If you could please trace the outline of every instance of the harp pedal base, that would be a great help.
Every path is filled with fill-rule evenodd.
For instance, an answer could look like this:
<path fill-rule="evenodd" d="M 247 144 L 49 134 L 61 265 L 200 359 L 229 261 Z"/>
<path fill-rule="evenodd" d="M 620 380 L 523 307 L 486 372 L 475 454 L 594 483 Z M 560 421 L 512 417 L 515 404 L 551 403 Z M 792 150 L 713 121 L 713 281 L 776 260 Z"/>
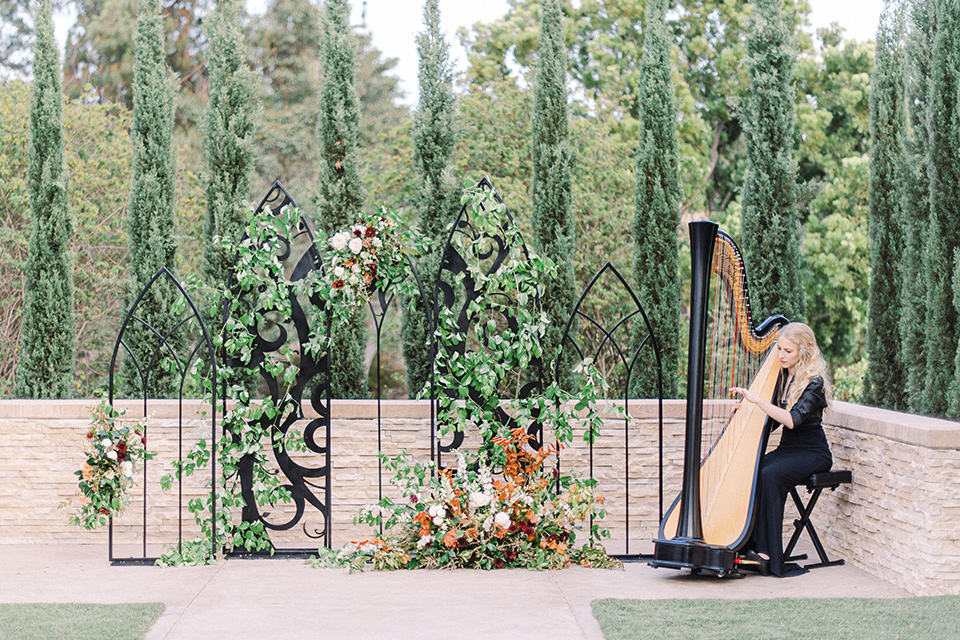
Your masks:
<path fill-rule="evenodd" d="M 671 540 L 659 539 L 655 541 L 654 559 L 647 564 L 655 568 L 690 569 L 695 573 L 706 571 L 714 573 L 719 577 L 739 577 L 740 573 L 736 569 L 736 552 L 726 547 L 705 544 L 702 540 L 677 538 Z"/>

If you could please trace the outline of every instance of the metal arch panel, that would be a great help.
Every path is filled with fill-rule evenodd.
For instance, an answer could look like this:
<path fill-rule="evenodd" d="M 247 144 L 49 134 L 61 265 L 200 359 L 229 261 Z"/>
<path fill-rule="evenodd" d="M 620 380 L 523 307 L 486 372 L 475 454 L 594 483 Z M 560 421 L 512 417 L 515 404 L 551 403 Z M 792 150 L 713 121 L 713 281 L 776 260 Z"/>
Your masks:
<path fill-rule="evenodd" d="M 113 407 L 115 399 L 115 377 L 121 345 L 140 376 L 143 395 L 143 417 L 148 417 L 148 385 L 152 369 L 159 364 L 162 352 L 172 359 L 179 374 L 178 397 L 181 406 L 178 439 L 179 462 L 183 460 L 183 388 L 192 365 L 202 354 L 206 355 L 213 404 L 217 403 L 217 360 L 212 341 L 200 313 L 192 299 L 183 286 L 167 267 L 162 267 L 140 292 L 125 317 L 118 332 L 108 370 L 108 402 Z M 154 327 L 136 315 L 137 309 L 149 290 L 161 281 L 168 282 L 180 293 L 187 313 L 170 327 Z M 153 564 L 158 558 L 148 556 L 148 519 L 147 482 L 149 461 L 143 461 L 143 505 L 141 529 L 142 552 L 140 556 L 117 557 L 114 553 L 115 538 L 113 517 L 109 519 L 108 558 L 112 564 Z M 146 366 L 141 363 L 124 339 L 128 328 L 140 325 L 159 340 Z M 210 417 L 211 435 L 210 446 L 211 460 L 211 497 L 216 498 L 216 465 L 214 455 L 217 435 L 216 412 L 212 411 Z M 177 550 L 182 552 L 183 532 L 183 497 L 182 480 L 178 483 Z M 212 527 L 211 554 L 216 555 L 216 499 L 210 499 Z M 186 333 L 184 343 L 194 345 L 184 354 L 178 353 L 173 336 L 179 332 Z M 191 323 L 195 323 L 194 332 L 190 333 Z"/>
<path fill-rule="evenodd" d="M 487 275 L 498 271 L 509 254 L 505 231 L 516 224 L 511 212 L 486 176 L 477 183 L 477 188 L 491 191 L 495 200 L 502 205 L 504 218 L 499 227 L 499 235 L 482 234 L 470 220 L 466 205 L 462 206 L 453 223 L 442 253 L 434 288 L 432 326 L 438 328 L 441 309 L 447 309 L 455 315 L 459 332 L 466 335 L 472 322 L 477 319 L 469 312 L 470 304 L 483 296 L 484 292 L 470 275 L 466 259 L 456 250 L 454 239 L 458 233 L 467 236 L 471 241 L 486 243 L 480 255 Z M 538 372 L 534 379 L 525 381 L 520 387 L 522 397 L 528 397 L 537 393 L 542 389 L 542 361 L 535 357 L 531 362 L 531 369 Z M 442 468 L 442 453 L 450 452 L 462 446 L 464 439 L 463 432 L 454 432 L 450 442 L 440 443 L 440 436 L 435 434 L 437 466 Z M 527 427 L 527 432 L 534 436 L 531 445 L 538 448 L 542 439 L 542 425 L 535 419 Z M 495 418 L 510 429 L 519 426 L 514 418 L 498 407 Z M 517 329 L 516 318 L 505 315 L 501 319 L 512 329 Z M 434 405 L 435 415 L 440 400 L 436 396 L 435 385 L 431 384 L 431 399 Z M 468 386 L 468 395 L 475 400 L 481 397 L 479 389 Z M 452 349 L 460 355 L 466 354 L 467 346 L 465 341 Z M 436 354 L 440 345 L 435 335 L 431 341 L 431 353 Z M 431 360 L 430 381 L 436 380 L 435 360 Z M 535 307 L 540 308 L 540 296 L 539 291 L 534 300 Z M 521 247 L 524 255 L 530 255 L 525 242 Z M 446 390 L 447 395 L 453 395 L 455 390 Z M 460 287 L 453 285 L 459 280 Z"/>
<path fill-rule="evenodd" d="M 652 349 L 657 369 L 658 393 L 659 502 L 659 520 L 663 513 L 663 391 L 661 355 L 653 328 L 637 296 L 625 279 L 611 262 L 607 262 L 598 270 L 577 301 L 568 320 L 561 338 L 561 348 L 573 348 L 580 359 L 589 357 L 596 361 L 605 349 L 610 350 L 626 371 L 619 397 L 623 402 L 624 413 L 629 416 L 630 388 L 630 378 L 639 356 L 644 349 Z M 632 310 L 609 321 L 593 318 L 581 309 L 595 287 L 612 280 L 612 286 L 617 288 L 632 301 Z M 616 556 L 623 559 L 638 559 L 647 556 L 630 552 L 630 461 L 629 420 L 624 421 L 623 467 L 623 482 L 625 522 L 624 538 L 625 542 L 625 552 Z M 584 323 L 598 334 L 599 340 L 589 349 L 581 344 L 583 332 L 574 330 L 579 323 Z M 630 323 L 640 317 L 647 334 L 634 343 L 634 332 L 630 332 Z M 589 441 L 589 478 L 594 479 L 594 445 Z M 559 367 L 559 356 L 554 366 Z M 558 468 L 561 459 L 558 454 Z"/>
<path fill-rule="evenodd" d="M 323 310 L 323 301 L 315 298 L 301 300 L 291 291 L 291 317 L 273 326 L 278 334 L 272 338 L 255 331 L 255 346 L 249 365 L 242 365 L 237 358 L 227 358 L 229 366 L 242 367 L 259 375 L 276 405 L 280 400 L 280 383 L 262 366 L 269 354 L 278 351 L 290 341 L 295 341 L 299 355 L 298 371 L 289 392 L 295 407 L 278 425 L 261 425 L 269 428 L 274 461 L 283 477 L 282 487 L 290 492 L 294 508 L 294 513 L 278 515 L 274 505 L 257 503 L 253 486 L 254 459 L 251 454 L 242 459 L 237 474 L 245 504 L 240 517 L 245 522 L 262 521 L 267 530 L 288 531 L 298 526 L 312 546 L 293 549 L 275 548 L 275 552 L 298 553 L 315 550 L 315 540 L 329 547 L 332 541 L 331 528 L 331 470 L 330 429 L 331 423 L 330 356 L 328 351 L 318 356 L 303 348 L 311 333 L 310 317 L 306 309 L 312 306 Z M 296 233 L 290 238 L 279 238 L 281 249 L 278 259 L 289 261 L 296 239 L 309 243 L 293 267 L 289 279 L 291 283 L 304 279 L 313 271 L 323 271 L 322 260 L 307 220 L 301 215 Z M 317 416 L 302 427 L 304 444 L 310 456 L 294 456 L 281 444 L 290 430 L 303 420 L 302 401 L 308 399 Z M 284 186 L 277 180 L 260 203 L 255 213 L 269 209 L 276 215 L 286 206 L 298 207 Z M 242 300 L 250 297 L 234 283 L 232 267 L 227 289 Z M 309 505 L 320 517 L 323 525 L 309 525 L 304 520 Z M 330 335 L 330 322 L 326 320 L 321 332 Z M 224 323 L 228 313 L 226 305 L 223 312 Z"/>

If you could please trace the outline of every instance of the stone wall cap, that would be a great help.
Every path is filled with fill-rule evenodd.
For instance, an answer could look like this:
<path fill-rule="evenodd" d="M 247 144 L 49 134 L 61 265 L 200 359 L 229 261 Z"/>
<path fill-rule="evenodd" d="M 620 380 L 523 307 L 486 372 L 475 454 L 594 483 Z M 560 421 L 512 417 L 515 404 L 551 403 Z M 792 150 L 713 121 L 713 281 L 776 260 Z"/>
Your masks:
<path fill-rule="evenodd" d="M 887 438 L 904 443 L 934 449 L 960 449 L 960 422 L 873 407 L 859 405 L 834 400 L 823 421 L 828 425 Z"/>

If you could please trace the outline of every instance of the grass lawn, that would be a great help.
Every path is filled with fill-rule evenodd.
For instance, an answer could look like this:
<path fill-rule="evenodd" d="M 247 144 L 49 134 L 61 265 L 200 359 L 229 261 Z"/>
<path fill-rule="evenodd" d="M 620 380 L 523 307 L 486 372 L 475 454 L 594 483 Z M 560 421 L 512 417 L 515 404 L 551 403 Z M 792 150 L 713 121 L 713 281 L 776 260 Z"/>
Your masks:
<path fill-rule="evenodd" d="M 894 638 L 939 639 L 960 638 L 960 596 L 890 599 L 773 599 L 751 600 L 597 600 L 592 603 L 593 612 L 600 624 L 607 640 L 662 640 L 695 638 L 699 640 L 795 639 L 870 640 Z"/>
<path fill-rule="evenodd" d="M 0 604 L 0 639 L 37 640 L 82 638 L 86 640 L 98 639 L 121 640 L 141 640 L 163 611 L 164 605 L 159 603 L 105 605 L 101 604 Z"/>

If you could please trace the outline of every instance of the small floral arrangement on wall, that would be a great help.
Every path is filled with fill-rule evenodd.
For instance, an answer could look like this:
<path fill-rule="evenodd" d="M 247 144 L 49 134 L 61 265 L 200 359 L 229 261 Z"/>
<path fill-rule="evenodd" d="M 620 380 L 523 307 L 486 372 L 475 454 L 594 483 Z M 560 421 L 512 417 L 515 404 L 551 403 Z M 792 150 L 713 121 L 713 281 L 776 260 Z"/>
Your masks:
<path fill-rule="evenodd" d="M 142 462 L 155 456 L 146 450 L 146 419 L 131 423 L 123 423 L 122 414 L 104 401 L 92 411 L 90 428 L 86 436 L 85 459 L 82 468 L 74 472 L 80 479 L 78 485 L 81 495 L 81 509 L 71 518 L 70 523 L 92 530 L 103 526 L 109 517 L 114 517 L 126 509 L 130 503 L 129 491 L 134 485 L 134 473 L 141 469 Z"/>
<path fill-rule="evenodd" d="M 336 233 L 329 240 L 332 251 L 327 278 L 330 288 L 330 298 L 334 303 L 352 308 L 362 307 L 377 289 L 386 290 L 397 280 L 402 280 L 404 273 L 404 250 L 393 214 L 384 208 L 378 215 L 360 219 L 347 230 Z"/>

